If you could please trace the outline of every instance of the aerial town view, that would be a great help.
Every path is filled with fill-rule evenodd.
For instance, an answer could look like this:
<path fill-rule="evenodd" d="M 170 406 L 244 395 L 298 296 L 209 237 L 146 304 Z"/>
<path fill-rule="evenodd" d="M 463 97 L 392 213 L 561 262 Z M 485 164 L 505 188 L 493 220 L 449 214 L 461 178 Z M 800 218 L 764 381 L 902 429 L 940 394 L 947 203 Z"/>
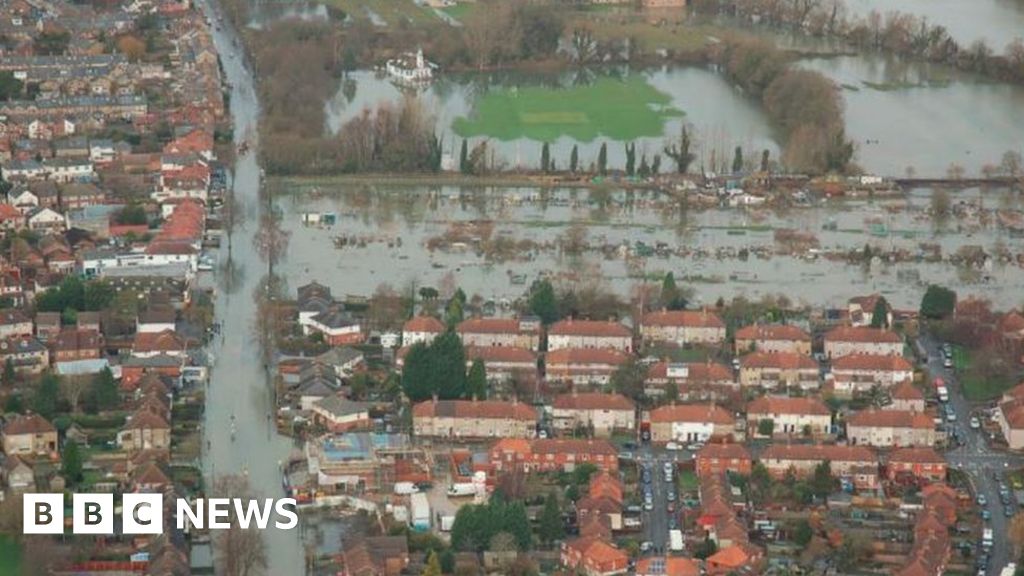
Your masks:
<path fill-rule="evenodd" d="M 801 575 L 1024 576 L 1024 0 L 0 0 L 0 576 Z"/>

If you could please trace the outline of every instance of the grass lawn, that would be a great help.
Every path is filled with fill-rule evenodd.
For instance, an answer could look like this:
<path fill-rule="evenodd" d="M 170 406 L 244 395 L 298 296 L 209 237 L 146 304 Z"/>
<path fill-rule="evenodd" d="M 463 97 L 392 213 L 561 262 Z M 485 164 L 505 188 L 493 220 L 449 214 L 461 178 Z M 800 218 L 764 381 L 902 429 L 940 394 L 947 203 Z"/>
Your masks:
<path fill-rule="evenodd" d="M 633 75 L 623 80 L 604 77 L 589 85 L 562 89 L 536 87 L 491 91 L 477 103 L 473 118 L 457 118 L 453 126 L 456 133 L 463 137 L 485 136 L 507 141 L 525 137 L 536 141 L 553 141 L 563 135 L 585 143 L 601 136 L 614 140 L 626 141 L 641 137 L 656 137 L 662 135 L 665 122 L 671 117 L 681 116 L 682 112 L 671 107 L 671 98 L 653 87 L 641 75 Z"/>
<path fill-rule="evenodd" d="M 687 470 L 679 473 L 679 487 L 680 493 L 692 492 L 697 490 L 699 486 L 698 479 L 695 472 Z"/>
<path fill-rule="evenodd" d="M 971 360 L 969 351 L 959 346 L 953 346 L 953 363 L 965 397 L 969 401 L 987 401 L 997 398 L 1016 383 L 1012 378 L 987 379 L 975 378 L 968 374 Z"/>
<path fill-rule="evenodd" d="M 8 575 L 12 575 L 21 573 L 22 552 L 20 547 L 14 539 L 8 536 L 0 536 L 0 574 Z"/>
<path fill-rule="evenodd" d="M 327 0 L 332 4 L 354 17 L 367 17 L 371 12 L 382 19 L 390 26 L 394 26 L 404 19 L 408 20 L 413 24 L 421 24 L 435 21 L 437 17 L 430 8 L 418 5 L 411 0 Z"/>
<path fill-rule="evenodd" d="M 470 14 L 477 4 L 476 2 L 459 2 L 453 5 L 439 9 L 449 16 L 460 21 L 464 21 Z"/>

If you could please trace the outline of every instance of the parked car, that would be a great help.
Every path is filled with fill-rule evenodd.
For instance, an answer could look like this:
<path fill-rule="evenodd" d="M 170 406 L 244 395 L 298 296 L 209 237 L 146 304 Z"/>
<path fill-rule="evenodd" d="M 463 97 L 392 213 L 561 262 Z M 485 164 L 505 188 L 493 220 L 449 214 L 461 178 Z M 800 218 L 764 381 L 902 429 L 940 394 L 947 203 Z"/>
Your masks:
<path fill-rule="evenodd" d="M 668 442 L 666 445 L 666 449 L 670 451 L 677 451 L 682 449 L 682 445 L 676 442 Z"/>
<path fill-rule="evenodd" d="M 690 444 L 686 447 L 688 451 L 696 452 L 700 450 L 704 447 L 704 443 L 700 442 L 696 442 Z"/>
<path fill-rule="evenodd" d="M 973 416 L 970 419 L 970 427 L 973 429 L 980 429 L 981 425 L 980 421 L 977 417 Z"/>
<path fill-rule="evenodd" d="M 987 506 L 987 499 L 985 495 L 983 494 L 978 494 L 976 501 L 978 505 L 983 507 Z"/>

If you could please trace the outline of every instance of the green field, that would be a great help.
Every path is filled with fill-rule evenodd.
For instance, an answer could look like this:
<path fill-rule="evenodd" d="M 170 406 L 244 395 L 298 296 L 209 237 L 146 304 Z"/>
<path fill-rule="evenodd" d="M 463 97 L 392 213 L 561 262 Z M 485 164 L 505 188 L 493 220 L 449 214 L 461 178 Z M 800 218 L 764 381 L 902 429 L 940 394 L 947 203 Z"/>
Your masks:
<path fill-rule="evenodd" d="M 445 13 L 449 16 L 457 20 L 461 21 L 465 20 L 476 5 L 476 2 L 459 2 L 451 6 L 441 8 L 441 11 Z"/>
<path fill-rule="evenodd" d="M 971 361 L 970 352 L 961 346 L 953 346 L 953 358 L 954 368 L 958 375 L 964 396 L 969 401 L 986 401 L 996 399 L 1016 383 L 1010 378 L 991 379 L 974 378 L 968 371 Z"/>
<path fill-rule="evenodd" d="M 682 112 L 672 107 L 670 96 L 652 87 L 642 75 L 632 75 L 623 80 L 604 77 L 588 85 L 562 89 L 535 87 L 496 90 L 488 93 L 477 102 L 473 116 L 457 118 L 452 127 L 460 137 L 476 137 L 483 136 L 506 140 L 523 138 L 551 142 L 564 135 L 585 143 L 601 136 L 612 140 L 627 141 L 642 137 L 657 137 L 662 135 L 665 122 L 670 118 L 681 116 Z"/>
<path fill-rule="evenodd" d="M 5 575 L 13 575 L 21 573 L 21 551 L 20 547 L 16 541 L 10 537 L 6 536 L 0 536 L 0 574 Z"/>

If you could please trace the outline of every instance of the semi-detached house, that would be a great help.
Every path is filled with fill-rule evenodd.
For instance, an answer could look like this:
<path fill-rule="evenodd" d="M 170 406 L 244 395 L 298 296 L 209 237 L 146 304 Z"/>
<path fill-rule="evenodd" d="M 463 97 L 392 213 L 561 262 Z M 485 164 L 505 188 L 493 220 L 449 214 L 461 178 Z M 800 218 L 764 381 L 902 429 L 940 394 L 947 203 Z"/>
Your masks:
<path fill-rule="evenodd" d="M 758 352 L 748 354 L 740 359 L 740 384 L 744 387 L 758 387 L 766 390 L 789 389 L 813 390 L 819 388 L 819 367 L 817 362 L 809 356 L 794 352 Z"/>
<path fill-rule="evenodd" d="M 579 349 L 590 348 L 611 349 L 629 352 L 633 350 L 632 333 L 626 326 L 610 321 L 600 321 L 567 319 L 555 323 L 548 328 L 547 347 L 549 351 L 575 348 Z"/>
<path fill-rule="evenodd" d="M 824 351 L 827 357 L 834 359 L 853 354 L 890 355 L 899 356 L 903 354 L 904 346 L 903 338 L 898 334 L 887 329 L 866 327 L 852 327 L 844 326 L 833 329 L 824 336 Z"/>
<path fill-rule="evenodd" d="M 720 406 L 700 403 L 702 404 L 672 404 L 660 407 L 650 411 L 649 418 L 651 440 L 656 443 L 677 442 L 705 442 L 714 438 L 732 438 L 737 440 L 736 421 L 732 414 Z"/>
<path fill-rule="evenodd" d="M 666 310 L 648 313 L 643 316 L 640 332 L 644 343 L 672 344 L 679 347 L 696 344 L 703 345 L 718 345 L 725 341 L 726 331 L 724 322 L 715 314 L 706 310 L 696 311 L 670 311 Z"/>
<path fill-rule="evenodd" d="M 861 354 L 849 354 L 833 359 L 831 373 L 836 393 L 848 395 L 858 392 L 865 392 L 876 386 L 884 388 L 890 388 L 903 382 L 912 380 L 914 373 L 913 366 L 903 356 L 893 355 Z"/>
<path fill-rule="evenodd" d="M 514 400 L 510 402 L 481 400 L 429 400 L 416 404 L 413 408 L 413 430 L 415 435 L 421 437 L 438 437 L 456 439 L 481 438 L 531 438 L 535 436 L 538 417 L 536 410 L 531 406 Z"/>
<path fill-rule="evenodd" d="M 759 460 L 774 477 L 781 478 L 792 471 L 798 479 L 812 476 L 816 468 L 823 462 L 829 462 L 831 473 L 835 476 L 851 479 L 857 488 L 870 489 L 878 487 L 878 456 L 871 448 L 864 446 L 829 445 L 821 444 L 773 444 L 762 451 Z"/>
<path fill-rule="evenodd" d="M 759 429 L 759 422 L 772 421 L 772 435 L 777 436 L 810 436 L 817 437 L 829 434 L 831 426 L 831 411 L 822 401 L 815 398 L 800 397 L 766 396 L 751 401 L 747 407 L 747 427 L 757 436 L 764 436 Z"/>
<path fill-rule="evenodd" d="M 555 397 L 552 404 L 552 423 L 557 430 L 570 431 L 582 427 L 592 427 L 595 435 L 601 437 L 608 437 L 615 431 L 631 432 L 635 430 L 636 415 L 634 402 L 620 394 L 573 392 Z"/>
<path fill-rule="evenodd" d="M 767 352 L 781 352 L 807 355 L 811 354 L 811 336 L 805 331 L 797 326 L 775 324 L 777 325 L 753 325 L 744 327 L 737 330 L 734 337 L 736 355 L 754 351 Z"/>
<path fill-rule="evenodd" d="M 476 346 L 485 347 L 496 346 L 517 347 L 532 350 L 539 350 L 541 329 L 539 320 L 524 318 L 470 318 L 458 324 L 456 331 L 465 346 Z"/>
<path fill-rule="evenodd" d="M 847 419 L 847 437 L 851 443 L 881 447 L 930 446 L 935 444 L 937 437 L 932 418 L 926 414 L 912 411 L 869 409 L 857 413 Z"/>

